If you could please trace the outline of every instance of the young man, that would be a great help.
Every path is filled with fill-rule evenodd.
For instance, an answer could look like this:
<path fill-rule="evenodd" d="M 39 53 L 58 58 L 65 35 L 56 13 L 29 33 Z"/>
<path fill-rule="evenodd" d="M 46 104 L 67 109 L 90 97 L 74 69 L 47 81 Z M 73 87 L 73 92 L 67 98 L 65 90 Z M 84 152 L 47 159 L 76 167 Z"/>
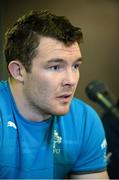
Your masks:
<path fill-rule="evenodd" d="M 73 97 L 79 78 L 79 67 L 82 62 L 82 58 L 79 44 L 80 44 L 82 37 L 82 33 L 80 28 L 75 27 L 64 17 L 57 16 L 47 11 L 34 11 L 29 14 L 22 17 L 14 25 L 6 34 L 5 55 L 10 76 L 8 81 L 2 82 L 0 84 L 0 178 L 10 178 L 33 179 L 37 178 L 42 179 L 51 179 L 76 178 L 107 179 L 105 153 L 106 151 L 106 142 L 104 133 L 100 119 L 94 110 L 82 101 Z"/>

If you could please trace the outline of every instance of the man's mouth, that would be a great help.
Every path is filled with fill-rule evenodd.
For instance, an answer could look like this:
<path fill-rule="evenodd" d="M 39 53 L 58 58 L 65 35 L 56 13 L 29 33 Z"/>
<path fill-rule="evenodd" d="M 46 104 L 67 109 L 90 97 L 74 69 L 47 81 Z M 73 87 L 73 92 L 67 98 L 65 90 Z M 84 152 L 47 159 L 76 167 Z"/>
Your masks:
<path fill-rule="evenodd" d="M 72 95 L 73 94 L 64 94 L 62 95 L 57 97 L 57 99 L 61 101 L 62 102 L 66 103 L 70 102 Z"/>

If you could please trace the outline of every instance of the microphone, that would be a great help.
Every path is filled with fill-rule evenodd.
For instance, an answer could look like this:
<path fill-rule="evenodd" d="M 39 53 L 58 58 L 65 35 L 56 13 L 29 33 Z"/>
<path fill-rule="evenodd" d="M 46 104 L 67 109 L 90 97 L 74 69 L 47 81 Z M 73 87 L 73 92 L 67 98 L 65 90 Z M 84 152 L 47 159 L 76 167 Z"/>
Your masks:
<path fill-rule="evenodd" d="M 106 86 L 103 82 L 98 80 L 93 80 L 95 81 L 90 82 L 87 86 L 85 90 L 88 97 L 90 99 L 95 102 L 96 102 L 106 110 L 110 112 L 116 119 L 119 119 L 119 111 L 117 107 L 116 109 L 117 102 L 116 98 L 114 96 L 110 91 L 108 87 L 109 86 Z"/>

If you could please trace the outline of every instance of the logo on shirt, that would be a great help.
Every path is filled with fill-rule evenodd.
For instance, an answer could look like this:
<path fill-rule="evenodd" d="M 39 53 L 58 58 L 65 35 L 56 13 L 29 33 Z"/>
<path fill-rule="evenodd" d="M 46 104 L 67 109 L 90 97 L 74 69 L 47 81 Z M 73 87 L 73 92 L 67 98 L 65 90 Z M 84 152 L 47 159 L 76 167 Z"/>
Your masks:
<path fill-rule="evenodd" d="M 106 148 L 107 144 L 107 143 L 106 139 L 104 139 L 101 144 L 101 149 L 102 149 Z"/>
<path fill-rule="evenodd" d="M 8 122 L 7 126 L 10 127 L 14 127 L 12 128 L 17 129 L 16 125 L 14 125 L 16 124 L 11 121 L 8 121 Z"/>
<path fill-rule="evenodd" d="M 58 145 L 60 145 L 62 141 L 62 136 L 61 138 L 56 130 L 54 130 L 53 137 L 53 154 L 60 154 L 60 146 Z"/>
<path fill-rule="evenodd" d="M 107 146 L 107 143 L 106 139 L 104 139 L 101 144 L 101 149 L 104 150 L 104 161 L 108 162 L 107 161 L 107 155 L 105 150 Z"/>

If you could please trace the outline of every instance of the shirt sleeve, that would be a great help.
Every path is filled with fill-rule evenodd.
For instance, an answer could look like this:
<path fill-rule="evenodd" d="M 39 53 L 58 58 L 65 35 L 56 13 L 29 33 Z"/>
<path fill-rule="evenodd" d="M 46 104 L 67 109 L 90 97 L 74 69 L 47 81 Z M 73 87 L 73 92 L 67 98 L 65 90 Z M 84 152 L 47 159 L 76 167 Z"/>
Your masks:
<path fill-rule="evenodd" d="M 72 173 L 77 174 L 85 174 L 89 173 L 98 172 L 105 170 L 107 165 L 106 158 L 107 142 L 106 144 L 105 134 L 102 123 L 99 117 L 95 111 L 89 106 L 88 107 L 85 113 L 84 122 L 85 125 L 84 126 L 83 134 L 82 139 L 83 137 L 81 148 L 81 150 L 75 163 L 72 170 Z"/>

